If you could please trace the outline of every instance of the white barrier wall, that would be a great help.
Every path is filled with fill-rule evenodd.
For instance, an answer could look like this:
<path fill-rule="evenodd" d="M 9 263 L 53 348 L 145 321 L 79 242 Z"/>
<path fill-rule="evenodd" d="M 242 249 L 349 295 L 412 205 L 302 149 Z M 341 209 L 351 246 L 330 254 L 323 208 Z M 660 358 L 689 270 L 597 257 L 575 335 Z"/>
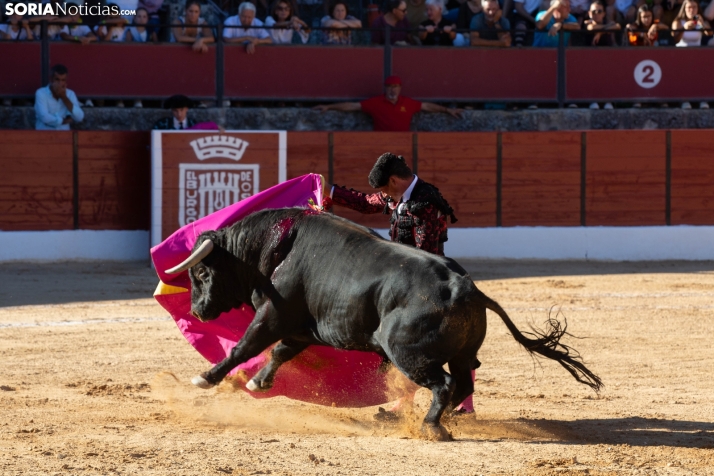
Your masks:
<path fill-rule="evenodd" d="M 570 259 L 631 261 L 666 260 L 714 260 L 714 226 L 671 226 L 667 227 L 522 227 L 450 229 L 446 250 L 447 256 L 458 258 Z M 149 231 L 107 231 L 73 230 L 72 231 L 0 232 L 0 261 L 124 260 L 143 260 L 149 258 Z M 389 230 L 380 228 L 379 233 L 387 239 Z"/>
<path fill-rule="evenodd" d="M 125 261 L 149 259 L 149 231 L 81 230 L 67 230 L 63 231 L 10 231 L 0 232 L 0 262 L 15 261 L 53 261 L 76 260 L 108 260 Z"/>
<path fill-rule="evenodd" d="M 658 226 L 654 227 L 513 227 L 491 228 L 449 228 L 449 239 L 445 245 L 445 255 L 456 258 L 504 258 L 527 259 L 575 259 L 633 261 L 666 260 L 714 260 L 714 226 Z M 388 230 L 377 230 L 383 237 L 388 238 Z"/>

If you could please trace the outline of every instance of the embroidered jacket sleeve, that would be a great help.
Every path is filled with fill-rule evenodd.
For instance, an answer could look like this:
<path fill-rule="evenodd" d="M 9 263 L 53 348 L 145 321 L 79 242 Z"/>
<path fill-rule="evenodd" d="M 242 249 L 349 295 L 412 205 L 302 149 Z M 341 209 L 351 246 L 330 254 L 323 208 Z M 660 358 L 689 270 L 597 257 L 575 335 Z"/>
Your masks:
<path fill-rule="evenodd" d="M 380 193 L 367 194 L 350 189 L 350 191 L 343 187 L 335 186 L 332 196 L 332 202 L 336 204 L 349 208 L 364 214 L 373 214 L 383 212 L 387 204 Z"/>

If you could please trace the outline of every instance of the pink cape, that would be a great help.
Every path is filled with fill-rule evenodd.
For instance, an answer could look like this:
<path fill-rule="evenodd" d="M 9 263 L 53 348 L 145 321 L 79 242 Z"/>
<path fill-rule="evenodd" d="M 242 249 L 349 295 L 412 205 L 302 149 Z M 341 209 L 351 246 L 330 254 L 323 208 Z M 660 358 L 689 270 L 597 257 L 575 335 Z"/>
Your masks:
<path fill-rule="evenodd" d="M 251 213 L 262 209 L 298 206 L 306 207 L 310 199 L 319 205 L 322 201 L 322 184 L 320 175 L 310 174 L 282 183 L 196 221 L 181 228 L 160 244 L 151 249 L 151 256 L 161 282 L 155 294 L 157 300 L 171 315 L 182 333 L 193 347 L 213 365 L 223 360 L 243 335 L 254 316 L 254 311 L 246 305 L 223 314 L 216 320 L 203 323 L 188 314 L 190 310 L 190 281 L 186 272 L 168 276 L 164 271 L 176 265 L 188 257 L 199 234 L 207 230 L 214 230 L 233 224 Z M 386 375 L 379 372 L 380 357 L 373 353 L 337 350 L 329 347 L 311 346 L 291 361 L 284 364 L 277 373 L 274 387 L 265 393 L 246 392 L 257 398 L 280 396 L 317 404 L 342 407 L 361 407 L 381 404 L 388 401 Z M 234 371 L 243 370 L 250 379 L 271 359 L 267 351 L 241 365 Z"/>

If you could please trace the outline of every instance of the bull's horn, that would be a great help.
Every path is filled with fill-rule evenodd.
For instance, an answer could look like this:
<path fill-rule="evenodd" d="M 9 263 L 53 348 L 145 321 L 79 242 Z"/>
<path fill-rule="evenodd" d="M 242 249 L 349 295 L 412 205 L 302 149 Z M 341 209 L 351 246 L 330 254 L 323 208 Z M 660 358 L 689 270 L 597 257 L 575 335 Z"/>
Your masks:
<path fill-rule="evenodd" d="M 176 274 L 186 270 L 194 266 L 211 253 L 214 245 L 210 239 L 204 241 L 197 250 L 192 253 L 188 258 L 178 265 L 164 272 L 168 274 Z"/>

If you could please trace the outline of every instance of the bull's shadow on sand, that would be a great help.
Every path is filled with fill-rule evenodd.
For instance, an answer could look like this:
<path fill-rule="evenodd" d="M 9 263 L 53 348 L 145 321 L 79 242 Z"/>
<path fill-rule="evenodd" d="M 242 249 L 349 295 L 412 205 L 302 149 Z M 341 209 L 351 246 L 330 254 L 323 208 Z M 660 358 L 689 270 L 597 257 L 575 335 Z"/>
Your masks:
<path fill-rule="evenodd" d="M 125 300 L 151 297 L 158 282 L 158 278 L 148 261 L 138 262 L 122 262 L 98 261 L 55 263 L 34 263 L 30 262 L 4 263 L 0 264 L 0 308 L 12 306 L 60 304 L 74 302 Z M 578 276 L 655 273 L 701 273 L 714 272 L 714 261 L 613 262 L 576 260 L 564 261 L 539 260 L 485 259 L 458 259 L 459 263 L 467 270 L 476 282 L 500 279 L 557 276 Z"/>
<path fill-rule="evenodd" d="M 605 444 L 609 445 L 626 444 L 633 446 L 661 446 L 691 448 L 714 448 L 714 423 L 693 421 L 637 417 L 592 419 L 568 421 L 539 419 L 481 420 L 474 416 L 456 420 L 456 426 L 452 428 L 457 441 L 476 441 L 509 439 L 530 440 L 534 443 L 553 442 L 578 445 L 587 444 Z"/>

